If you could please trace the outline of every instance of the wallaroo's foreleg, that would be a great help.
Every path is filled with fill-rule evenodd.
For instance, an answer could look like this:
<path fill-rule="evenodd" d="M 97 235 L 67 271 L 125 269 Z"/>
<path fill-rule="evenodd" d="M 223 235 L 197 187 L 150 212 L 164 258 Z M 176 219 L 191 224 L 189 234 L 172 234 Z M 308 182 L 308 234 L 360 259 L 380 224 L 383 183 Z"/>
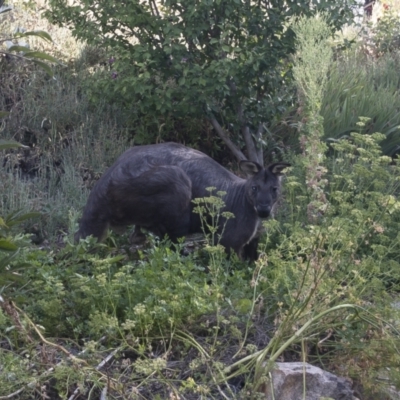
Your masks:
<path fill-rule="evenodd" d="M 259 256 L 258 251 L 259 238 L 254 238 L 248 243 L 243 247 L 242 254 L 242 258 L 246 260 L 252 261 L 256 261 L 257 260 Z"/>

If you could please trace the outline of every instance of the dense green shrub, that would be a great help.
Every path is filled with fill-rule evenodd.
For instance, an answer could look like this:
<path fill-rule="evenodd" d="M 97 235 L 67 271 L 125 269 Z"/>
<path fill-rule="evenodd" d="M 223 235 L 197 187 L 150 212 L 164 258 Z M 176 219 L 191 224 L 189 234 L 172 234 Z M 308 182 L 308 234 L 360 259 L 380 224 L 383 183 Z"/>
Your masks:
<path fill-rule="evenodd" d="M 51 0 L 46 15 L 53 23 L 70 26 L 74 36 L 91 44 L 108 49 L 109 54 L 104 73 L 98 74 L 97 89 L 91 93 L 98 98 L 106 95 L 109 101 L 129 111 L 134 103 L 136 107 L 132 115 L 159 126 L 171 116 L 175 119 L 191 118 L 209 121 L 215 132 L 238 160 L 246 158 L 241 149 L 245 145 L 248 159 L 262 163 L 264 125 L 285 107 L 287 100 L 282 89 L 290 78 L 290 65 L 285 59 L 294 52 L 295 36 L 290 24 L 300 15 L 313 15 L 326 10 L 332 32 L 353 17 L 352 7 L 353 1 L 342 0 L 334 2 L 304 1 L 291 2 L 289 7 L 282 7 L 279 1 L 260 3 L 224 0 L 204 2 L 192 1 L 172 1 L 145 3 L 135 0 L 129 6 L 104 0 L 96 2 L 83 1 L 74 6 L 63 0 Z"/>

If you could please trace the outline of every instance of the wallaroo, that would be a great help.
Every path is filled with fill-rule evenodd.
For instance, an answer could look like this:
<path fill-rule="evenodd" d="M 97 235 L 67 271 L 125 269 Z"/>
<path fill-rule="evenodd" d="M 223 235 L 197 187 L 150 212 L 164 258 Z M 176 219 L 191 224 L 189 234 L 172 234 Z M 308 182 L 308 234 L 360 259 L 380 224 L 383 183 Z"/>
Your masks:
<path fill-rule="evenodd" d="M 80 222 L 80 227 L 75 236 L 76 241 L 91 234 L 101 241 L 105 236 L 108 228 L 117 229 L 133 224 L 139 229 L 143 227 L 160 236 L 167 234 L 173 241 L 190 233 L 203 232 L 199 215 L 193 212 L 194 205 L 191 200 L 209 196 L 208 187 L 215 187 L 217 191 L 227 192 L 223 198 L 225 205 L 224 210 L 233 213 L 234 217 L 227 220 L 220 218 L 220 232 L 224 226 L 220 242 L 229 251 L 234 250 L 241 259 L 257 260 L 258 235 L 261 219 L 269 217 L 272 213 L 280 192 L 282 170 L 291 164 L 281 162 L 272 164 L 265 168 L 254 162 L 240 161 L 240 169 L 247 174 L 247 179 L 241 178 L 230 172 L 204 153 L 175 143 L 163 143 L 152 145 L 137 146 L 126 150 L 98 181 L 90 194 Z"/>

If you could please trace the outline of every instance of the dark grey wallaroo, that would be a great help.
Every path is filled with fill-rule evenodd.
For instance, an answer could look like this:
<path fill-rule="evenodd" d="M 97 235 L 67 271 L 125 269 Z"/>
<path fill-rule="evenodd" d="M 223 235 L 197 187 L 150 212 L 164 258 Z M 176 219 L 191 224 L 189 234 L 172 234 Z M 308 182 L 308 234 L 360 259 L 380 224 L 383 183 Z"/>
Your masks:
<path fill-rule="evenodd" d="M 87 236 L 92 235 L 100 241 L 105 238 L 108 228 L 121 232 L 127 225 L 134 225 L 145 228 L 163 238 L 166 234 L 173 240 L 185 236 L 190 223 L 191 181 L 181 168 L 174 166 L 155 166 L 144 163 L 140 165 L 136 163 L 137 157 L 131 159 L 120 159 L 111 167 L 105 173 L 96 184 L 90 194 L 80 222 L 80 228 L 75 237 L 76 241 Z"/>
<path fill-rule="evenodd" d="M 229 252 L 231 248 L 242 258 L 253 260 L 257 259 L 258 234 L 261 220 L 270 216 L 279 194 L 281 171 L 290 165 L 286 163 L 276 163 L 264 168 L 256 163 L 248 161 L 240 161 L 240 168 L 247 174 L 248 179 L 241 178 L 230 172 L 206 155 L 196 150 L 174 143 L 159 144 L 133 147 L 122 154 L 116 162 L 99 180 L 90 194 L 77 234 L 76 239 L 92 234 L 101 240 L 105 234 L 108 227 L 117 227 L 132 224 L 143 227 L 161 236 L 166 233 L 174 240 L 189 233 L 201 232 L 201 223 L 198 215 L 192 212 L 193 205 L 189 202 L 193 199 L 208 196 L 207 188 L 214 187 L 219 191 L 225 191 L 225 210 L 233 213 L 236 217 L 220 223 L 227 223 L 220 242 Z"/>

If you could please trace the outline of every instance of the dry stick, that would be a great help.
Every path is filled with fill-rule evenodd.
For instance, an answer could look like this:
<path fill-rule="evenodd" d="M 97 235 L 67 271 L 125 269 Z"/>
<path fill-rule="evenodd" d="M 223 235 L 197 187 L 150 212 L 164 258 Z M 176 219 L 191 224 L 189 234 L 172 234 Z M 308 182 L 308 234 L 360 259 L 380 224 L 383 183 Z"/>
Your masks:
<path fill-rule="evenodd" d="M 44 338 L 44 337 L 40 331 L 33 322 L 27 315 L 26 313 L 17 307 L 13 304 L 13 305 L 17 311 L 18 310 L 21 314 L 22 313 L 29 323 L 33 328 L 38 335 L 41 341 L 48 345 L 56 348 L 67 355 L 70 358 L 75 361 L 77 361 L 89 366 L 87 362 L 75 356 L 62 346 L 55 343 L 51 342 Z"/>
<path fill-rule="evenodd" d="M 257 151 L 252 135 L 248 126 L 242 126 L 242 135 L 244 138 L 247 148 L 249 159 L 250 161 L 254 161 L 259 163 Z"/>
<path fill-rule="evenodd" d="M 77 387 L 70 397 L 69 396 L 68 400 L 72 400 L 76 398 L 77 395 L 79 395 L 80 391 L 79 387 Z"/>
<path fill-rule="evenodd" d="M 18 58 L 23 59 L 28 59 L 22 55 L 12 53 L 4 51 L 0 51 L 0 54 L 2 54 Z"/>
<path fill-rule="evenodd" d="M 121 350 L 122 346 L 114 350 L 99 364 L 98 365 L 95 369 L 98 371 L 108 362 L 114 357 L 117 352 Z M 80 390 L 78 386 L 68 399 L 69 400 L 74 400 L 76 397 L 80 392 Z M 104 389 L 105 391 L 105 397 L 107 393 L 107 387 L 106 386 L 103 390 L 102 395 L 103 396 Z"/>
<path fill-rule="evenodd" d="M 223 129 L 215 118 L 214 116 L 213 116 L 209 118 L 210 121 L 217 133 L 227 146 L 232 152 L 238 160 L 246 160 L 246 158 L 242 152 L 235 145 L 230 139 L 228 135 L 225 133 Z"/>
<path fill-rule="evenodd" d="M 100 398 L 100 400 L 107 400 L 107 386 L 103 388 Z"/>
<path fill-rule="evenodd" d="M 256 150 L 258 161 L 261 165 L 262 166 L 264 166 L 263 149 L 261 142 L 263 128 L 263 124 L 261 123 L 260 123 L 255 136 L 256 136 L 256 141 L 259 145 L 258 149 L 256 146 Z"/>
<path fill-rule="evenodd" d="M 245 141 L 247 149 L 248 159 L 251 161 L 260 162 L 258 158 L 257 150 L 248 126 L 244 118 L 243 106 L 240 102 L 237 108 L 237 114 L 239 122 L 241 127 L 242 135 Z M 237 88 L 235 83 L 231 81 L 229 86 L 233 95 L 237 93 Z"/>
<path fill-rule="evenodd" d="M 26 389 L 29 385 L 26 386 L 20 389 L 15 392 L 5 396 L 0 396 L 0 399 L 3 400 L 10 399 L 15 396 L 16 396 Z M 35 381 L 34 383 L 36 383 Z"/>
<path fill-rule="evenodd" d="M 122 346 L 119 347 L 111 352 L 96 368 L 96 370 L 99 370 L 115 356 L 122 348 Z"/>
<path fill-rule="evenodd" d="M 219 385 L 216 385 L 218 390 L 222 397 L 226 399 L 227 400 L 229 400 L 229 398 L 224 394 Z"/>

